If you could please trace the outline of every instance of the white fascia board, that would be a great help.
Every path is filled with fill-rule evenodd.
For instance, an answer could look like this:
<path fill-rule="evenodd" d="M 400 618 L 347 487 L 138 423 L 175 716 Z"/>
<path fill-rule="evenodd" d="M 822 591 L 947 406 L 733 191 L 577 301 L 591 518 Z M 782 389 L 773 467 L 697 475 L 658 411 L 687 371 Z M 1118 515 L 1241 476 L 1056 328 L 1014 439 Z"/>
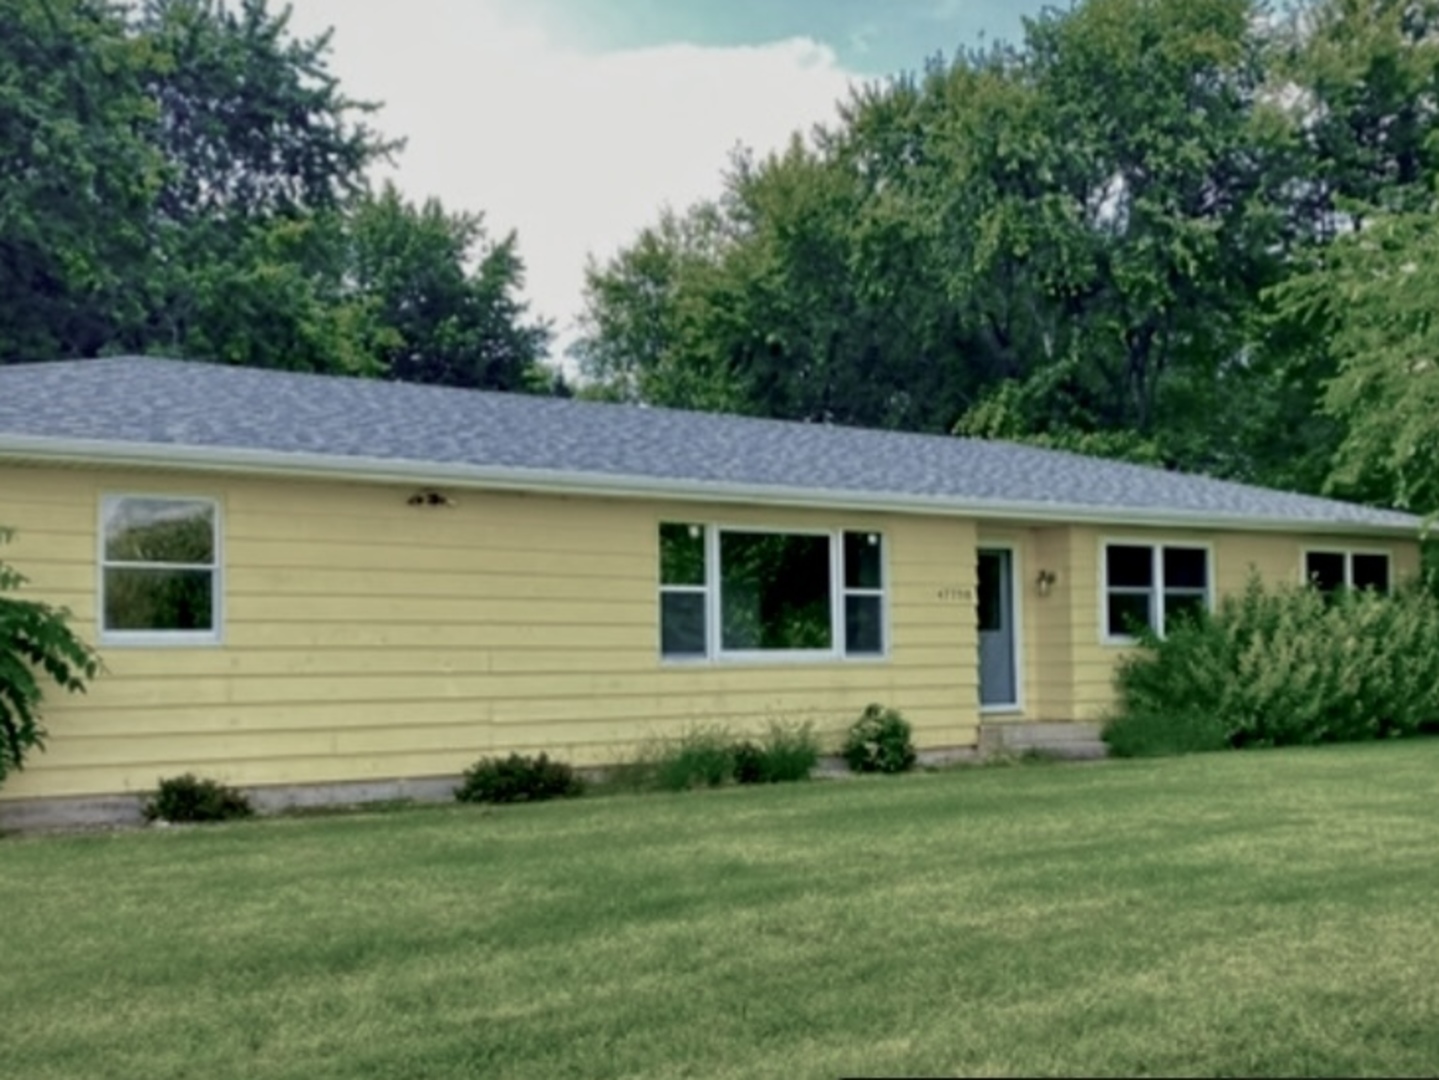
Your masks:
<path fill-rule="evenodd" d="M 349 456 L 93 440 L 68 440 L 0 434 L 0 458 L 74 466 L 159 468 L 195 472 L 531 492 L 590 496 L 957 517 L 1039 524 L 1099 524 L 1144 527 L 1274 532 L 1418 539 L 1424 523 L 1413 517 L 1412 524 L 1289 519 L 1175 510 L 1140 510 L 1071 504 L 943 497 L 741 484 L 712 481 Z"/>

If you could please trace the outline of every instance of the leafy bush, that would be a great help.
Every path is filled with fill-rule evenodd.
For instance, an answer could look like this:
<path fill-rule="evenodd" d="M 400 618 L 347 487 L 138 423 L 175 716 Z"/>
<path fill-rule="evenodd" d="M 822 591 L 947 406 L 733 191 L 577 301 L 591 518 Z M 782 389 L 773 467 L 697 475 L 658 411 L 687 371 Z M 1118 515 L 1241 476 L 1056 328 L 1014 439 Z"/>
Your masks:
<path fill-rule="evenodd" d="M 1116 674 L 1120 705 L 1103 733 L 1113 753 L 1124 757 L 1237 747 L 1291 745 L 1381 738 L 1434 729 L 1439 720 L 1439 599 L 1415 586 L 1387 595 L 1349 590 L 1329 597 L 1310 587 L 1284 586 L 1270 591 L 1253 578 L 1242 594 L 1224 598 L 1215 614 L 1185 622 L 1162 640 L 1142 633 L 1139 650 L 1121 663 Z"/>
<path fill-rule="evenodd" d="M 43 748 L 45 733 L 38 713 L 44 697 L 37 673 L 42 673 L 67 692 L 84 692 L 86 680 L 95 678 L 101 668 L 98 656 L 67 626 L 70 611 L 34 601 L 22 601 L 5 595 L 22 587 L 27 579 L 0 560 L 0 783 L 10 771 L 22 768 L 28 751 Z M 0 527 L 0 545 L 10 542 L 12 532 Z"/>
<path fill-rule="evenodd" d="M 767 761 L 765 751 L 753 741 L 743 740 L 733 747 L 734 778 L 738 784 L 758 784 L 767 782 L 768 776 Z"/>
<path fill-rule="evenodd" d="M 454 793 L 457 800 L 467 802 L 510 803 L 578 796 L 584 792 L 583 781 L 568 764 L 550 760 L 546 754 L 530 757 L 513 753 L 503 759 L 483 758 L 463 774 L 463 781 Z"/>
<path fill-rule="evenodd" d="M 722 727 L 697 727 L 688 731 L 675 742 L 661 744 L 655 749 L 654 774 L 655 785 L 663 790 L 678 791 L 699 787 L 719 787 L 735 774 L 736 752 L 734 738 Z"/>
<path fill-rule="evenodd" d="M 248 799 L 243 793 L 209 779 L 201 779 L 189 773 L 177 777 L 161 780 L 155 795 L 142 809 L 148 821 L 161 820 L 174 823 L 213 822 L 247 818 L 253 816 L 254 811 Z"/>
<path fill-rule="evenodd" d="M 776 721 L 771 723 L 758 744 L 747 740 L 734 747 L 734 779 L 741 784 L 789 782 L 808 779 L 819 758 L 820 747 L 811 724 L 790 724 Z"/>
<path fill-rule="evenodd" d="M 842 749 L 842 756 L 851 770 L 861 772 L 900 773 L 911 769 L 916 759 L 910 726 L 899 712 L 871 703 L 847 732 Z"/>
<path fill-rule="evenodd" d="M 758 739 L 737 739 L 724 726 L 711 725 L 692 728 L 676 739 L 655 739 L 642 746 L 634 758 L 610 769 L 608 783 L 616 789 L 635 791 L 652 790 L 680 791 L 703 787 L 718 787 L 732 781 L 742 784 L 772 783 L 807 779 L 819 759 L 820 745 L 810 724 L 788 724 L 776 721 Z"/>

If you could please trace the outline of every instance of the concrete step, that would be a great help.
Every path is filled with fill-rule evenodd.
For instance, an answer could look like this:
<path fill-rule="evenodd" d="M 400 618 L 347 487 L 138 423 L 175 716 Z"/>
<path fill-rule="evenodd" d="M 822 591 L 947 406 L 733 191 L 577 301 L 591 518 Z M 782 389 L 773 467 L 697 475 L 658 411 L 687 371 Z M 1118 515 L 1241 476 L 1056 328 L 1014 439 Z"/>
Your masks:
<path fill-rule="evenodd" d="M 1107 757 L 1107 747 L 1100 738 L 1100 724 L 1086 722 L 1011 722 L 982 724 L 980 735 L 981 754 L 1018 754 L 1031 751 L 1062 758 L 1080 760 Z"/>

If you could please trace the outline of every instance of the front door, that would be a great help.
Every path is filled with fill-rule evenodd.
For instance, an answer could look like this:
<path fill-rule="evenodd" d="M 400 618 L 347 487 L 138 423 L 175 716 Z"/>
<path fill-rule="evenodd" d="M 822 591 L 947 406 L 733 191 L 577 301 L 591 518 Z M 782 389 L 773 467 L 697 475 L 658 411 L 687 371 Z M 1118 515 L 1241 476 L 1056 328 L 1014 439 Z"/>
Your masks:
<path fill-rule="evenodd" d="M 1012 551 L 1005 549 L 983 549 L 978 552 L 978 616 L 980 705 L 987 708 L 1017 707 L 1018 703 L 1018 687 L 1016 657 Z"/>

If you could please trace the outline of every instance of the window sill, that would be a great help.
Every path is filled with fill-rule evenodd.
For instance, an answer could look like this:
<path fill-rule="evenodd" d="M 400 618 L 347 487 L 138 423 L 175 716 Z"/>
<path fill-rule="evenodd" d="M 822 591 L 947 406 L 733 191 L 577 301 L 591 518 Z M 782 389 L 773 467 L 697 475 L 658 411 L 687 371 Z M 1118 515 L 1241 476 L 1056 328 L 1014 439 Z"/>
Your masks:
<path fill-rule="evenodd" d="M 823 653 L 790 653 L 781 655 L 748 654 L 683 657 L 660 657 L 660 667 L 676 669 L 759 667 L 792 667 L 805 666 L 828 667 L 851 666 L 874 666 L 888 663 L 891 658 L 888 654 L 882 654 L 847 656 Z"/>
<path fill-rule="evenodd" d="M 103 648 L 188 649 L 218 648 L 225 644 L 218 633 L 199 634 L 135 633 L 101 632 L 98 636 L 98 645 Z"/>
<path fill-rule="evenodd" d="M 1130 636 L 1118 636 L 1106 635 L 1101 638 L 1100 645 L 1112 648 L 1128 648 L 1137 646 L 1141 643 L 1138 638 Z"/>

